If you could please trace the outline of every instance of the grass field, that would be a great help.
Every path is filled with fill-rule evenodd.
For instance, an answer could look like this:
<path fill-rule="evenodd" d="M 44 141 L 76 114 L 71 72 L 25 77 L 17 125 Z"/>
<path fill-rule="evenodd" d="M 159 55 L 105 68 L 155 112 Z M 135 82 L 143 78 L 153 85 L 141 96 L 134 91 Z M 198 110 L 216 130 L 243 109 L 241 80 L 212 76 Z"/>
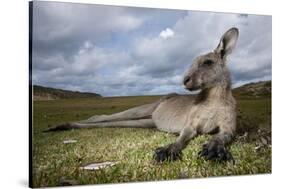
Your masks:
<path fill-rule="evenodd" d="M 140 97 L 123 97 L 76 99 L 45 101 L 34 101 L 33 128 L 33 187 L 55 186 L 62 185 L 63 180 L 67 184 L 92 184 L 146 181 L 219 176 L 271 173 L 271 98 L 246 99 L 238 98 L 239 110 L 237 136 L 229 148 L 235 160 L 235 165 L 231 162 L 223 163 L 208 161 L 198 158 L 197 154 L 200 150 L 202 145 L 211 136 L 200 136 L 193 140 L 183 152 L 183 157 L 182 161 L 178 161 L 160 164 L 153 161 L 152 157 L 154 149 L 172 142 L 175 140 L 176 136 L 152 129 L 110 128 L 105 128 L 87 129 L 57 132 L 43 133 L 42 131 L 53 125 L 65 122 L 81 120 L 96 114 L 109 114 L 130 108 L 139 105 L 151 102 L 159 98 L 159 96 L 144 96 Z M 118 161 L 117 165 L 96 171 L 82 170 L 78 167 L 94 162 L 103 162 L 105 161 Z M 63 144 L 63 141 L 68 139 L 75 139 L 78 143 L 68 144 Z"/>

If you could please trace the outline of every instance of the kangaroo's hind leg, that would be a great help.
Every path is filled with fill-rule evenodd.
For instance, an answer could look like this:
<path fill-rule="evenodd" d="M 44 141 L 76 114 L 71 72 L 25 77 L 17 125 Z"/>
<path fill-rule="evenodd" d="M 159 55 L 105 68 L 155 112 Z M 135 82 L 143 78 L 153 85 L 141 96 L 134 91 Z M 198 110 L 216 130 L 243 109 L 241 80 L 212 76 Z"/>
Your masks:
<path fill-rule="evenodd" d="M 61 124 L 47 130 L 48 131 L 54 131 L 74 129 L 84 128 L 105 127 L 124 127 L 124 125 L 127 127 L 140 127 L 144 128 L 151 127 L 155 127 L 155 125 L 152 120 L 152 114 L 159 104 L 165 100 L 172 97 L 176 95 L 177 94 L 172 94 L 165 96 L 153 103 L 143 105 L 132 108 L 121 112 L 109 115 L 101 115 L 93 116 L 85 120 L 82 120 L 75 122 Z"/>
<path fill-rule="evenodd" d="M 164 97 L 159 100 L 153 103 L 143 105 L 132 108 L 124 111 L 109 115 L 96 115 L 89 118 L 85 120 L 81 120 L 76 122 L 64 123 L 51 128 L 45 131 L 45 132 L 52 131 L 59 131 L 73 129 L 87 128 L 98 127 L 125 127 L 123 126 L 130 127 L 155 127 L 155 126 L 151 118 L 152 114 L 152 113 L 156 108 L 162 101 Z M 143 126 L 140 125 L 143 124 Z"/>
<path fill-rule="evenodd" d="M 64 123 L 51 128 L 46 131 L 58 131 L 74 129 L 87 128 L 109 127 L 125 127 L 140 128 L 144 128 L 155 127 L 155 125 L 151 117 L 152 117 L 152 113 L 155 109 L 159 103 L 151 103 L 153 104 L 148 104 L 129 109 L 125 111 L 109 115 L 92 116 L 89 119 L 77 121 L 76 122 Z"/>
<path fill-rule="evenodd" d="M 79 121 L 79 122 L 84 123 L 92 123 L 107 122 L 116 121 L 129 120 L 144 119 L 151 118 L 152 113 L 158 105 L 159 103 L 157 102 L 153 102 L 155 103 L 147 104 L 136 107 L 120 112 L 109 115 L 96 115 L 89 118 L 88 119 Z"/>
<path fill-rule="evenodd" d="M 74 129 L 86 128 L 105 127 L 154 127 L 154 124 L 152 124 L 152 113 L 158 105 L 160 103 L 156 102 L 154 103 L 148 104 L 136 107 L 117 113 L 109 115 L 101 115 L 93 116 L 87 119 L 74 122 L 60 124 L 47 130 L 46 131 L 46 132 L 51 131 L 58 131 Z"/>
<path fill-rule="evenodd" d="M 151 119 L 152 115 L 152 114 L 159 104 L 165 100 L 177 95 L 178 94 L 173 93 L 165 96 L 161 98 L 155 102 L 152 103 L 139 106 L 120 112 L 109 115 L 96 115 L 89 118 L 85 120 L 78 121 L 78 123 L 91 123 L 110 122 L 115 121 L 130 120 L 147 119 Z"/>
<path fill-rule="evenodd" d="M 62 124 L 55 127 L 49 129 L 44 132 L 59 131 L 61 131 L 74 129 L 91 128 L 154 128 L 155 126 L 155 125 L 152 119 L 138 119 L 137 120 L 133 120 L 113 121 L 107 122 L 91 123 L 87 123 L 75 122 Z"/>

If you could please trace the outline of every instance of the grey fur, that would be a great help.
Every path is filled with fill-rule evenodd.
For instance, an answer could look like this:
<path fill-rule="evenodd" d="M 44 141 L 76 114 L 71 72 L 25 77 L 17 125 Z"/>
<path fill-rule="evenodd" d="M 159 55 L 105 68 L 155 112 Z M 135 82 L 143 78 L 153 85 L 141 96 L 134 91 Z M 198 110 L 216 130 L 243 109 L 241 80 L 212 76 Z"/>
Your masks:
<path fill-rule="evenodd" d="M 237 41 L 239 32 L 237 28 L 231 28 L 223 35 L 216 49 L 212 52 L 200 56 L 195 59 L 187 74 L 185 74 L 183 81 L 185 88 L 189 90 L 201 90 L 199 94 L 195 97 L 182 95 L 172 94 L 162 98 L 154 103 L 144 105 L 111 115 L 94 116 L 86 120 L 60 125 L 50 130 L 59 130 L 83 128 L 102 127 L 145 127 L 143 128 L 155 127 L 162 131 L 173 133 L 179 133 L 180 135 L 174 143 L 167 146 L 156 149 L 154 157 L 157 161 L 172 160 L 180 159 L 181 150 L 184 149 L 190 140 L 199 134 L 208 134 L 217 132 L 211 140 L 204 145 L 200 155 L 208 159 L 228 160 L 230 155 L 224 147 L 230 142 L 235 131 L 236 123 L 236 102 L 232 95 L 230 74 L 226 62 L 227 56 L 231 53 L 235 46 Z"/>

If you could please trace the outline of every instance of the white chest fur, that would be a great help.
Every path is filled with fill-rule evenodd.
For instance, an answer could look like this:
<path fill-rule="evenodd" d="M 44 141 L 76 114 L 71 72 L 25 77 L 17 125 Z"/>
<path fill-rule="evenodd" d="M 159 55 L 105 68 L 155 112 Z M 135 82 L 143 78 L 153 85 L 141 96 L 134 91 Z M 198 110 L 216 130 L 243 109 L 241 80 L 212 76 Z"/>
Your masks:
<path fill-rule="evenodd" d="M 202 104 L 193 106 L 190 111 L 186 124 L 186 126 L 193 127 L 199 133 L 210 133 L 216 130 L 221 125 L 222 121 L 223 120 L 227 120 L 229 109 L 227 106 L 224 106 L 220 104 L 213 104 L 209 103 L 211 104 Z"/>

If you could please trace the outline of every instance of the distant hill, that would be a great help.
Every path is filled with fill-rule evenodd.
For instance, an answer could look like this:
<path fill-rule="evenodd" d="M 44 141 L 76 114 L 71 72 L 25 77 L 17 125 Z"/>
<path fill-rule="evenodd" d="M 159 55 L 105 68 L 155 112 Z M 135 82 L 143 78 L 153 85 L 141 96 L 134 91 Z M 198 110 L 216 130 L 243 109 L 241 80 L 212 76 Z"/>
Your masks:
<path fill-rule="evenodd" d="M 33 88 L 33 99 L 36 100 L 49 100 L 62 99 L 83 98 L 98 97 L 102 97 L 100 94 L 87 92 L 83 92 L 66 90 L 58 89 L 36 85 L 34 85 Z M 238 98 L 256 98 L 271 97 L 271 81 L 260 81 L 262 82 L 250 83 L 246 84 L 242 86 L 235 88 L 232 90 L 235 97 Z"/>
<path fill-rule="evenodd" d="M 271 97 L 271 92 L 272 88 L 271 85 L 271 81 L 262 81 L 254 83 L 249 83 L 242 86 L 238 87 L 234 89 L 233 88 L 233 93 L 235 97 L 252 98 L 270 97 Z"/>
<path fill-rule="evenodd" d="M 81 98 L 97 97 L 101 97 L 101 95 L 99 94 L 87 92 L 83 92 L 66 90 L 59 89 L 47 87 L 36 85 L 34 85 L 33 88 L 33 100 L 49 100 L 62 99 Z"/>

